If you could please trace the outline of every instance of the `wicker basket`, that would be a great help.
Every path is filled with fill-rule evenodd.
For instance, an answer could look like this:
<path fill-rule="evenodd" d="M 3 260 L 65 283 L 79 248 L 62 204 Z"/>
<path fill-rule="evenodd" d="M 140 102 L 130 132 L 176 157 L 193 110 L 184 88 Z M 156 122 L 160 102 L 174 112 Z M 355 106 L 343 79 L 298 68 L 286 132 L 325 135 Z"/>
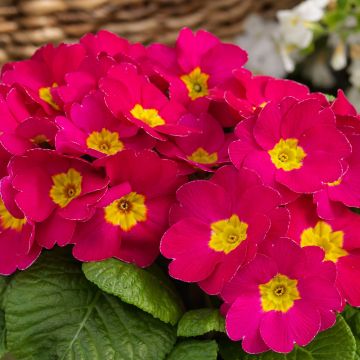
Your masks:
<path fill-rule="evenodd" d="M 276 10 L 282 8 L 288 8 L 296 4 L 299 0 L 0 0 L 0 63 L 30 56 L 36 48 L 45 43 L 73 42 L 87 32 L 94 32 L 100 29 L 107 29 L 126 37 L 132 41 L 139 41 L 145 43 L 156 41 L 170 43 L 174 41 L 180 28 L 186 26 L 196 29 L 204 28 L 214 33 L 224 40 L 229 40 L 235 35 L 241 33 L 242 21 L 250 12 L 259 12 L 271 15 Z"/>

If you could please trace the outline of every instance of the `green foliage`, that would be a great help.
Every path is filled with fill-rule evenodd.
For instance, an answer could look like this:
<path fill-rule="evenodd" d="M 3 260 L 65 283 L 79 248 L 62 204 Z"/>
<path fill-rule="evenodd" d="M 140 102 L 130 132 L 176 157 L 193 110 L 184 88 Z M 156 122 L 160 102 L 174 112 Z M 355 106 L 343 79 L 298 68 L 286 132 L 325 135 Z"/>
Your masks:
<path fill-rule="evenodd" d="M 6 289 L 9 282 L 9 278 L 8 277 L 0 276 L 0 309 L 4 308 L 3 307 L 3 305 L 2 305 L 5 292 Z"/>
<path fill-rule="evenodd" d="M 343 313 L 344 318 L 350 327 L 352 331 L 356 341 L 356 353 L 355 360 L 360 360 L 360 310 L 354 308 L 348 305 Z"/>
<path fill-rule="evenodd" d="M 303 348 L 296 346 L 294 350 L 288 354 L 281 354 L 273 352 L 269 352 L 258 355 L 253 355 L 245 354 L 241 349 L 241 344 L 228 341 L 224 341 L 220 343 L 220 352 L 224 359 L 225 360 L 354 360 L 356 346 L 354 336 L 353 336 L 349 327 L 341 316 L 339 316 L 336 325 L 332 328 L 317 335 L 317 336 L 310 344 Z"/>
<path fill-rule="evenodd" d="M 213 331 L 220 332 L 225 332 L 225 322 L 223 317 L 218 310 L 205 308 L 203 309 L 193 310 L 189 311 L 183 315 L 178 324 L 177 335 L 183 337 L 193 337 L 200 336 Z"/>
<path fill-rule="evenodd" d="M 44 257 L 27 271 L 17 274 L 12 281 L 5 300 L 5 313 L 7 336 L 7 347 L 17 360 L 102 360 L 106 359 L 119 360 L 162 360 L 172 350 L 176 337 L 174 328 L 131 306 L 123 303 L 117 298 L 103 293 L 86 280 L 81 271 L 81 267 L 68 258 L 52 253 Z"/>
<path fill-rule="evenodd" d="M 4 312 L 0 310 L 0 359 L 6 353 L 5 334 L 5 317 Z"/>
<path fill-rule="evenodd" d="M 211 340 L 209 341 L 191 340 L 187 340 L 177 344 L 167 359 L 168 360 L 216 360 L 217 358 L 218 347 L 216 341 Z"/>
<path fill-rule="evenodd" d="M 183 307 L 180 297 L 168 281 L 154 272 L 159 272 L 159 269 L 152 271 L 142 269 L 132 264 L 125 263 L 121 261 L 113 259 L 109 259 L 101 262 L 83 263 L 83 271 L 87 279 L 95 284 L 102 290 L 118 297 L 123 301 L 133 305 L 161 320 L 168 323 L 176 324 L 183 313 Z"/>

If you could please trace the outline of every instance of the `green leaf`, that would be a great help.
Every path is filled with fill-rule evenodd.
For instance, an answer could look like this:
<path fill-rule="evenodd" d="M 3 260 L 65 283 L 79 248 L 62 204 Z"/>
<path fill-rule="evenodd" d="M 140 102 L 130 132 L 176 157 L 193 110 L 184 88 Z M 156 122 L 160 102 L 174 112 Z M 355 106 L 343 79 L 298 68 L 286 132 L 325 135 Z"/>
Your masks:
<path fill-rule="evenodd" d="M 205 308 L 203 309 L 193 310 L 186 312 L 180 320 L 178 324 L 177 335 L 183 337 L 194 337 L 203 335 L 212 331 L 225 332 L 225 324 L 224 317 L 220 314 L 219 310 Z"/>
<path fill-rule="evenodd" d="M 216 360 L 217 358 L 218 347 L 216 341 L 212 340 L 207 341 L 193 340 L 187 340 L 177 344 L 167 359 L 168 360 Z"/>
<path fill-rule="evenodd" d="M 5 334 L 5 316 L 4 312 L 0 310 L 0 359 L 6 353 Z"/>
<path fill-rule="evenodd" d="M 172 349 L 176 340 L 176 336 L 174 328 L 131 306 L 123 303 L 118 299 L 110 295 L 105 294 L 86 280 L 81 271 L 81 266 L 69 258 L 50 253 L 25 272 L 20 273 L 15 276 L 10 285 L 5 302 L 5 314 L 7 333 L 7 347 L 17 360 L 102 360 L 106 359 L 117 360 L 163 360 Z"/>
<path fill-rule="evenodd" d="M 253 355 L 245 354 L 242 350 L 240 344 L 228 341 L 220 342 L 220 352 L 224 359 L 225 360 L 309 360 L 353 360 L 355 355 L 355 340 L 349 327 L 341 316 L 338 316 L 336 325 L 332 328 L 317 335 L 315 339 L 310 344 L 303 348 L 296 346 L 294 350 L 288 354 L 281 354 L 270 351 L 259 355 Z"/>
<path fill-rule="evenodd" d="M 4 297 L 5 291 L 7 288 L 8 283 L 10 279 L 9 277 L 1 276 L 0 277 L 0 309 L 4 308 L 3 307 L 3 305 L 2 305 Z"/>
<path fill-rule="evenodd" d="M 343 22 L 344 22 L 348 15 L 349 15 L 347 11 L 344 9 L 340 9 L 338 8 L 334 10 L 327 12 L 324 16 L 322 20 L 323 23 L 328 26 L 330 31 L 331 31 L 335 30 L 337 26 L 338 26 Z"/>
<path fill-rule="evenodd" d="M 125 263 L 121 261 L 113 259 L 109 259 L 101 262 L 83 263 L 83 271 L 87 279 L 92 282 L 105 292 L 116 296 L 126 303 L 131 304 L 167 323 L 176 324 L 183 313 L 183 306 L 181 302 L 180 297 L 167 281 L 155 274 L 159 269 L 151 271 L 142 269 L 132 264 Z"/>
<path fill-rule="evenodd" d="M 330 102 L 334 101 L 336 99 L 335 96 L 334 96 L 330 94 L 323 93 L 324 96 L 325 94 L 326 99 Z"/>
<path fill-rule="evenodd" d="M 357 309 L 352 307 L 348 305 L 345 310 L 342 314 L 346 322 L 347 322 L 351 329 L 355 338 L 356 342 L 356 353 L 355 360 L 360 360 L 360 309 Z"/>

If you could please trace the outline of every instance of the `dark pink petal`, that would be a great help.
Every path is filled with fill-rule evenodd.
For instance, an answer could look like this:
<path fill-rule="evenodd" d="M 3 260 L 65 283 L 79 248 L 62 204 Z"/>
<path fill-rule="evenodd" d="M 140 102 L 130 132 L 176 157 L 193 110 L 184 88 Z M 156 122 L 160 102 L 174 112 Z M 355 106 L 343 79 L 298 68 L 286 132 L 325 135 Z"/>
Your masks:
<path fill-rule="evenodd" d="M 32 227 L 32 231 L 27 231 L 20 233 L 10 230 L 0 233 L 0 275 L 10 275 L 18 269 L 23 270 L 30 266 L 38 257 L 41 251 L 41 247 L 33 242 L 33 225 Z"/>
<path fill-rule="evenodd" d="M 234 204 L 235 212 L 237 213 L 245 219 L 250 217 L 257 213 L 266 214 L 280 205 L 281 201 L 280 194 L 271 188 L 260 185 L 258 186 L 248 187 L 248 188 L 242 195 L 242 196 L 237 198 L 238 203 Z"/>
<path fill-rule="evenodd" d="M 104 163 L 107 175 L 111 178 L 111 184 L 116 184 L 125 182 L 129 182 L 133 190 L 150 197 L 154 197 L 160 195 L 173 194 L 179 186 L 183 183 L 184 179 L 182 176 L 178 176 L 178 167 L 176 163 L 170 160 L 161 159 L 155 152 L 147 150 L 136 152 L 132 150 L 125 150 L 112 157 L 98 162 L 99 166 Z"/>
<path fill-rule="evenodd" d="M 239 69 L 246 63 L 248 57 L 246 52 L 239 47 L 233 44 L 226 44 L 222 43 L 216 45 L 207 51 L 201 59 L 200 68 L 206 73 L 210 74 L 209 83 L 210 87 L 213 87 L 217 85 L 222 84 L 231 77 L 234 70 Z"/>
<path fill-rule="evenodd" d="M 94 216 L 89 221 L 78 223 L 72 242 L 74 243 L 73 254 L 75 258 L 81 261 L 100 261 L 115 256 L 119 253 L 121 241 L 121 237 L 119 228 L 107 223 L 104 219 L 104 209 L 98 209 Z"/>
<path fill-rule="evenodd" d="M 271 100 L 276 100 L 278 101 L 283 99 L 284 97 L 289 96 L 295 97 L 297 99 L 305 99 L 309 94 L 309 88 L 304 85 L 294 81 L 286 79 L 281 79 L 271 78 L 267 81 L 264 93 L 264 98 Z"/>
<path fill-rule="evenodd" d="M 333 113 L 329 108 L 321 111 L 321 104 L 319 101 L 312 99 L 308 99 L 300 102 L 291 108 L 286 114 L 283 119 L 281 127 L 281 136 L 285 139 L 290 138 L 294 138 L 299 139 L 301 135 L 315 125 L 335 125 L 335 117 Z"/>
<path fill-rule="evenodd" d="M 35 235 L 37 243 L 41 246 L 47 249 L 52 249 L 56 243 L 60 246 L 64 246 L 70 243 L 75 230 L 76 222 L 62 218 L 55 213 L 54 213 L 44 221 L 40 223 L 36 224 Z"/>
<path fill-rule="evenodd" d="M 244 241 L 243 243 L 230 253 L 224 256 L 221 262 L 218 263 L 210 276 L 203 280 L 198 283 L 200 287 L 207 293 L 212 295 L 216 295 L 220 293 L 224 285 L 233 277 L 237 270 L 243 263 L 247 257 L 248 249 L 249 245 L 247 241 Z M 256 249 L 252 252 L 255 254 Z"/>
<path fill-rule="evenodd" d="M 104 52 L 112 56 L 121 53 L 127 53 L 129 48 L 129 41 L 111 32 L 105 30 L 101 30 L 96 34 L 91 33 L 87 34 L 81 38 L 80 42 L 85 48 L 88 54 L 90 54 L 95 57 L 101 53 Z"/>
<path fill-rule="evenodd" d="M 302 274 L 305 268 L 306 263 L 306 259 L 299 245 L 292 240 L 288 238 L 281 238 L 274 241 L 271 246 L 267 248 L 265 255 L 269 256 L 277 265 L 279 273 L 283 274 L 293 279 L 298 279 Z"/>
<path fill-rule="evenodd" d="M 11 178 L 7 176 L 1 179 L 0 184 L 1 200 L 3 201 L 6 208 L 13 216 L 20 219 L 24 217 L 24 215 L 18 207 L 15 201 L 16 190 L 13 187 L 11 182 Z"/>
<path fill-rule="evenodd" d="M 312 304 L 313 308 L 331 311 L 341 310 L 341 298 L 336 288 L 334 283 L 326 279 L 318 277 L 316 273 L 313 276 L 299 281 L 298 286 L 299 291 L 301 295 L 301 298 Z"/>
<path fill-rule="evenodd" d="M 229 218 L 232 215 L 231 210 L 231 200 L 226 192 L 222 187 L 210 182 L 202 180 L 197 180 L 186 184 L 180 187 L 176 194 L 178 200 L 189 213 L 189 215 L 196 217 L 206 222 L 211 222 Z"/>
<path fill-rule="evenodd" d="M 259 293 L 258 285 L 264 284 L 271 280 L 278 272 L 276 264 L 273 260 L 266 256 L 259 253 L 252 262 L 241 268 L 236 274 L 224 287 L 221 293 L 221 297 L 227 302 L 231 303 L 235 301 L 237 297 L 241 296 L 248 293 L 254 295 Z"/>
<path fill-rule="evenodd" d="M 145 267 L 152 264 L 159 254 L 159 245 L 161 237 L 164 233 L 168 226 L 168 218 L 169 210 L 174 201 L 174 196 L 164 196 L 146 200 L 145 204 L 147 207 L 147 220 L 144 222 L 140 222 L 132 229 L 128 232 L 122 232 L 122 241 L 120 250 L 117 256 L 122 260 L 134 263 L 141 267 Z"/>
<path fill-rule="evenodd" d="M 267 234 L 267 239 L 274 240 L 280 237 L 284 237 L 286 234 L 288 230 L 290 218 L 290 216 L 289 212 L 287 208 L 276 208 L 278 209 L 274 209 L 268 213 L 271 222 L 271 226 L 269 231 Z"/>
<path fill-rule="evenodd" d="M 329 188 L 327 185 L 325 188 L 313 194 L 314 200 L 314 201 L 317 205 L 317 212 L 320 218 L 327 219 L 333 219 L 341 215 L 343 209 L 343 205 L 340 202 L 336 201 L 332 201 L 329 196 Z M 352 191 L 349 192 L 352 193 Z"/>
<path fill-rule="evenodd" d="M 269 312 L 265 313 L 261 320 L 260 327 L 260 333 L 265 343 L 270 349 L 274 351 L 283 353 L 287 353 L 292 351 L 294 346 L 294 339 L 291 331 L 289 327 L 289 321 L 285 313 L 274 311 Z M 299 318 L 294 318 L 297 320 Z"/>
<path fill-rule="evenodd" d="M 319 278 L 323 279 L 327 282 L 334 284 L 337 276 L 336 266 L 334 262 L 328 261 L 323 261 L 325 256 L 325 252 L 321 247 L 317 246 L 307 246 L 301 249 L 305 255 L 307 259 L 306 270 L 303 275 L 305 277 L 311 277 L 315 275 Z"/>
<path fill-rule="evenodd" d="M 319 310 L 320 315 L 321 319 L 321 325 L 320 332 L 328 329 L 335 325 L 336 321 L 336 313 L 334 312 Z"/>
<path fill-rule="evenodd" d="M 321 319 L 319 311 L 314 306 L 310 301 L 297 300 L 292 308 L 285 314 L 288 330 L 292 338 L 297 344 L 301 346 L 305 346 L 313 340 L 320 329 L 321 323 Z"/>
<path fill-rule="evenodd" d="M 262 110 L 259 115 L 254 128 L 254 136 L 258 144 L 265 150 L 271 150 L 279 141 L 281 137 L 281 133 L 280 132 L 282 120 L 281 114 L 277 103 L 268 103 Z"/>
<path fill-rule="evenodd" d="M 169 272 L 172 277 L 186 281 L 194 282 L 203 280 L 211 274 L 214 269 L 217 262 L 221 259 L 223 254 L 213 251 L 208 245 L 210 238 L 210 226 L 193 219 L 184 219 L 171 227 L 163 236 L 160 247 L 161 253 L 166 257 L 174 259 L 169 268 Z"/>
<path fill-rule="evenodd" d="M 220 43 L 219 39 L 210 33 L 203 30 L 200 30 L 195 33 L 193 33 L 189 28 L 185 28 L 180 31 L 176 44 L 176 50 L 178 58 L 178 62 L 183 72 L 187 73 L 191 71 L 195 68 L 200 65 L 201 58 L 212 48 L 216 45 Z"/>
<path fill-rule="evenodd" d="M 16 174 L 12 182 L 14 188 L 19 191 L 16 195 L 16 203 L 25 215 L 29 218 L 34 221 L 40 222 L 46 219 L 51 213 L 55 209 L 56 205 L 50 198 L 51 197 L 43 194 L 49 194 L 52 185 L 51 180 L 45 170 L 39 167 L 35 167 L 30 170 L 32 171 L 21 174 Z"/>
<path fill-rule="evenodd" d="M 223 188 L 228 192 L 235 203 L 237 203 L 239 198 L 247 191 L 249 187 L 257 187 L 261 185 L 261 181 L 258 175 L 253 171 L 241 168 L 237 169 L 232 166 L 223 166 L 217 170 L 213 176 L 210 181 L 217 184 Z"/>
<path fill-rule="evenodd" d="M 342 294 L 347 301 L 351 306 L 360 307 L 360 284 L 359 280 L 360 276 L 360 255 L 351 255 L 343 257 L 339 259 L 338 268 L 338 273 L 337 284 Z"/>
<path fill-rule="evenodd" d="M 239 296 L 234 302 L 231 306 L 226 315 L 226 331 L 231 340 L 236 341 L 241 340 L 256 333 L 260 325 L 261 319 L 263 315 L 261 308 L 260 301 L 260 295 L 256 294 L 248 295 L 244 294 L 243 296 Z"/>
<path fill-rule="evenodd" d="M 303 133 L 303 134 L 299 139 L 299 145 L 303 147 L 305 153 L 310 153 L 314 151 L 322 151 L 327 153 L 336 155 L 339 159 L 347 157 L 351 154 L 351 147 L 349 142 L 346 137 L 342 133 L 337 130 L 335 126 L 326 126 L 322 125 L 318 126 L 315 125 Z"/>
<path fill-rule="evenodd" d="M 299 169 L 289 171 L 285 171 L 281 169 L 276 171 L 276 180 L 287 187 L 291 190 L 298 193 L 312 193 L 321 189 L 324 183 L 336 181 L 342 175 L 342 167 L 337 156 L 321 151 L 315 151 L 315 152 L 308 154 L 303 161 L 303 166 Z"/>
<path fill-rule="evenodd" d="M 343 91 L 344 90 L 339 89 L 337 94 L 337 98 L 332 103 L 331 107 L 335 114 L 340 115 L 357 115 L 357 112 L 355 108 L 349 101 L 346 97 Z"/>

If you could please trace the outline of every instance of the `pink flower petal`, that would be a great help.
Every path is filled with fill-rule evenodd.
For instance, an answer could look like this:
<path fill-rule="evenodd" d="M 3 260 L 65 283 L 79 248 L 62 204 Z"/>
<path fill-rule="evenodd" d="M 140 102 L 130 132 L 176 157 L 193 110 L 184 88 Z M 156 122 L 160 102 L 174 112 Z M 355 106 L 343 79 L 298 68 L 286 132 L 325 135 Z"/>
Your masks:
<path fill-rule="evenodd" d="M 287 317 L 284 313 L 275 311 L 272 311 L 265 313 L 261 320 L 260 327 L 260 333 L 265 343 L 271 350 L 282 353 L 288 353 L 292 351 L 294 347 L 294 339 L 291 331 L 289 328 L 290 325 Z M 295 317 L 296 321 L 299 319 Z M 319 322 L 320 325 L 320 319 Z"/>

